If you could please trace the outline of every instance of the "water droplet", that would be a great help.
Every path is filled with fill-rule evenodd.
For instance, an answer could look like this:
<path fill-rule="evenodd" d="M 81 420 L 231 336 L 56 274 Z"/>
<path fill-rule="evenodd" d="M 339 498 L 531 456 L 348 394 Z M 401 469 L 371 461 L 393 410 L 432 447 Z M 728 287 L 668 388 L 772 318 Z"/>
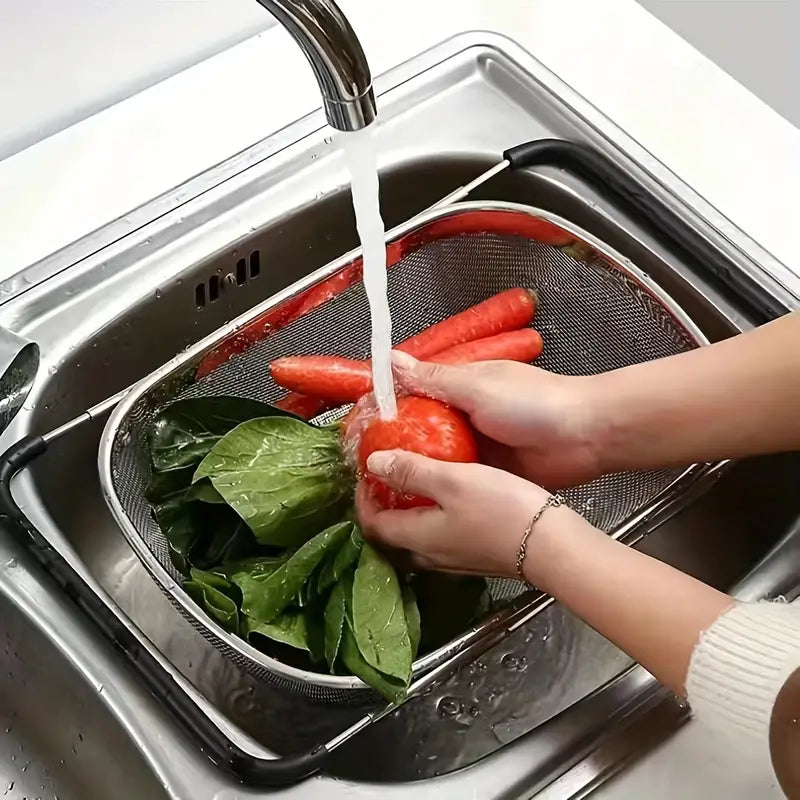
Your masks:
<path fill-rule="evenodd" d="M 156 289 L 155 294 L 154 292 L 155 296 L 156 299 L 160 299 L 162 296 L 162 292 L 160 289 Z"/>
<path fill-rule="evenodd" d="M 453 717 L 458 715 L 462 710 L 463 706 L 456 698 L 448 696 L 441 699 L 438 704 L 437 711 L 440 717 Z"/>
<path fill-rule="evenodd" d="M 324 143 L 328 145 L 331 145 L 333 142 L 333 137 L 331 136 L 326 136 L 324 140 Z"/>
<path fill-rule="evenodd" d="M 6 567 L 9 568 L 13 568 L 17 567 L 18 561 L 14 558 L 10 558 L 6 563 Z"/>
<path fill-rule="evenodd" d="M 501 664 L 505 669 L 512 670 L 516 670 L 518 667 L 518 660 L 516 656 L 510 653 L 503 655 L 501 660 Z"/>

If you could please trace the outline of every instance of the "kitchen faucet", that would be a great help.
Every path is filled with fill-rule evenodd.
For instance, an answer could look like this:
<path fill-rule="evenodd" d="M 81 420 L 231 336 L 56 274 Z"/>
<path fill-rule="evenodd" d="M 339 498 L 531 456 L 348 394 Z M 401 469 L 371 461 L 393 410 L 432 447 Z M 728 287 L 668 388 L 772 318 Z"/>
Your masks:
<path fill-rule="evenodd" d="M 333 0 L 257 0 L 265 9 L 269 10 L 300 46 L 310 63 L 320 88 L 327 120 L 333 128 L 343 131 L 357 131 L 369 125 L 377 115 L 370 72 L 361 44 L 345 16 Z"/>

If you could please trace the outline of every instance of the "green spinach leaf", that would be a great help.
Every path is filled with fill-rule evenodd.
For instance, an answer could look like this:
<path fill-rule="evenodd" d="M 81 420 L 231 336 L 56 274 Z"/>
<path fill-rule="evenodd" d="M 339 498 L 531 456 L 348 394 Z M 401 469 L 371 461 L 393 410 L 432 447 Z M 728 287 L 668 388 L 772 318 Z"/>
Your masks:
<path fill-rule="evenodd" d="M 394 568 L 380 552 L 365 542 L 362 547 L 354 579 L 352 598 L 352 612 L 353 632 L 360 651 L 367 663 L 382 673 L 394 677 L 407 684 L 411 677 L 412 649 L 400 585 Z"/>
<path fill-rule="evenodd" d="M 151 476 L 150 481 L 145 491 L 145 499 L 153 506 L 160 505 L 166 502 L 173 501 L 189 502 L 195 500 L 211 503 L 225 503 L 224 499 L 214 488 L 210 481 L 204 480 L 193 484 L 194 469 L 190 467 L 184 469 L 162 472 L 154 471 Z"/>
<path fill-rule="evenodd" d="M 224 504 L 208 504 L 198 501 L 185 501 L 179 497 L 153 508 L 153 515 L 169 543 L 172 562 L 181 573 L 187 574 L 192 565 L 207 569 L 228 560 L 237 559 L 251 554 L 258 546 L 249 528 L 231 508 Z"/>
<path fill-rule="evenodd" d="M 248 526 L 226 505 L 215 505 L 204 508 L 195 508 L 195 517 L 202 516 L 202 521 L 198 530 L 206 530 L 206 535 L 199 537 L 189 552 L 189 559 L 192 565 L 205 569 L 210 569 L 223 562 L 241 559 L 253 553 L 258 546 Z"/>
<path fill-rule="evenodd" d="M 339 650 L 345 623 L 347 601 L 343 583 L 337 583 L 332 589 L 325 607 L 324 618 L 325 631 L 324 642 L 326 660 L 331 670 L 333 669 Z"/>
<path fill-rule="evenodd" d="M 193 600 L 204 609 L 206 613 L 228 631 L 239 634 L 239 611 L 236 601 L 230 596 L 234 589 L 226 580 L 214 574 L 196 569 L 191 569 L 191 579 L 184 582 L 184 588 Z"/>
<path fill-rule="evenodd" d="M 402 588 L 402 595 L 403 605 L 411 648 L 412 660 L 417 657 L 421 636 L 421 619 L 415 593 L 411 585 L 405 584 Z"/>
<path fill-rule="evenodd" d="M 321 595 L 337 582 L 358 560 L 363 543 L 363 539 L 359 529 L 354 525 L 351 534 L 341 547 L 334 553 L 329 554 L 322 565 L 317 583 L 317 592 Z"/>
<path fill-rule="evenodd" d="M 242 611 L 258 623 L 267 623 L 271 621 L 296 600 L 315 569 L 329 551 L 338 548 L 351 535 L 354 525 L 349 522 L 342 522 L 328 528 L 310 540 L 296 551 L 288 560 L 274 571 L 267 574 L 254 575 L 249 571 L 234 574 L 232 579 L 240 588 L 243 596 Z"/>
<path fill-rule="evenodd" d="M 352 493 L 352 477 L 340 458 L 339 437 L 337 431 L 321 429 L 290 417 L 270 417 L 251 420 L 238 426 L 216 443 L 197 469 L 193 481 L 209 478 L 216 489 L 248 524 L 259 542 L 266 545 L 289 547 L 303 544 L 312 535 L 341 517 L 345 503 Z"/>
<path fill-rule="evenodd" d="M 353 633 L 349 625 L 345 624 L 342 633 L 340 648 L 340 656 L 343 666 L 353 675 L 360 678 L 389 701 L 396 704 L 404 699 L 406 691 L 406 685 L 395 678 L 383 674 L 374 668 L 365 660 L 360 651 Z"/>
<path fill-rule="evenodd" d="M 289 556 L 285 553 L 277 555 L 259 555 L 226 562 L 210 570 L 232 581 L 233 576 L 239 573 L 247 573 L 253 576 L 269 575 L 285 563 Z"/>
<path fill-rule="evenodd" d="M 287 412 L 265 403 L 233 396 L 210 396 L 178 400 L 160 411 L 153 420 L 150 430 L 150 447 L 153 464 L 156 470 L 169 471 L 196 465 L 222 437 L 238 425 L 254 418 L 273 416 L 286 416 Z"/>
<path fill-rule="evenodd" d="M 223 499 L 207 479 L 192 485 L 193 471 L 191 467 L 187 469 L 153 473 L 145 494 L 152 507 L 153 516 L 167 539 L 173 563 L 182 574 L 187 574 L 192 563 L 203 567 L 215 565 L 219 559 L 251 551 L 255 543 L 253 536 L 235 512 L 226 505 Z M 216 507 L 210 510 L 206 503 L 212 504 Z"/>
<path fill-rule="evenodd" d="M 297 649 L 307 651 L 313 662 L 320 662 L 324 657 L 324 634 L 318 614 L 302 610 L 288 609 L 269 623 L 258 623 L 252 620 L 247 619 L 247 638 L 258 647 L 258 638 L 263 637 Z"/>

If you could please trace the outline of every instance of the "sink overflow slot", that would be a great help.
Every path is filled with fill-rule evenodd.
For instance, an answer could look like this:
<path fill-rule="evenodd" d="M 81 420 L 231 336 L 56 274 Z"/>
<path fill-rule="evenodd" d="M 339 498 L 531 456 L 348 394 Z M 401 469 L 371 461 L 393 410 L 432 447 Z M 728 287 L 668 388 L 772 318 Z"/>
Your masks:
<path fill-rule="evenodd" d="M 197 284 L 194 289 L 194 298 L 196 307 L 202 310 L 207 304 L 217 301 L 223 291 L 236 286 L 243 286 L 261 274 L 260 250 L 253 250 L 247 258 L 241 258 L 236 261 L 235 268 L 221 279 L 219 273 L 212 274 L 206 281 Z"/>

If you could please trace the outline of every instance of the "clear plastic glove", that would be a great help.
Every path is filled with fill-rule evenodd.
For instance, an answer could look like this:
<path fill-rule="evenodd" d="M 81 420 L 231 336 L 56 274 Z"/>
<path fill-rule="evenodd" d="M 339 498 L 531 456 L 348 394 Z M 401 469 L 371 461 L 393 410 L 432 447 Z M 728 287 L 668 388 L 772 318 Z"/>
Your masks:
<path fill-rule="evenodd" d="M 519 477 L 486 465 L 443 462 L 405 451 L 373 453 L 366 464 L 369 472 L 400 492 L 425 495 L 435 501 L 438 506 L 405 510 L 381 510 L 373 504 L 363 483 L 359 487 L 356 500 L 359 519 L 366 536 L 392 551 L 402 554 L 408 568 L 505 577 L 517 577 L 517 557 L 522 537 L 533 516 L 547 501 L 549 492 Z M 536 526 L 535 536 L 542 536 L 554 527 L 588 527 L 588 523 L 566 507 L 548 509 Z"/>
<path fill-rule="evenodd" d="M 475 429 L 482 435 L 480 460 L 552 489 L 561 488 L 590 480 L 602 473 L 598 421 L 589 378 L 562 376 L 520 363 L 499 361 L 453 366 L 420 362 L 405 353 L 394 351 L 392 356 L 395 378 L 398 385 L 410 393 L 426 395 L 443 401 L 467 413 Z"/>

